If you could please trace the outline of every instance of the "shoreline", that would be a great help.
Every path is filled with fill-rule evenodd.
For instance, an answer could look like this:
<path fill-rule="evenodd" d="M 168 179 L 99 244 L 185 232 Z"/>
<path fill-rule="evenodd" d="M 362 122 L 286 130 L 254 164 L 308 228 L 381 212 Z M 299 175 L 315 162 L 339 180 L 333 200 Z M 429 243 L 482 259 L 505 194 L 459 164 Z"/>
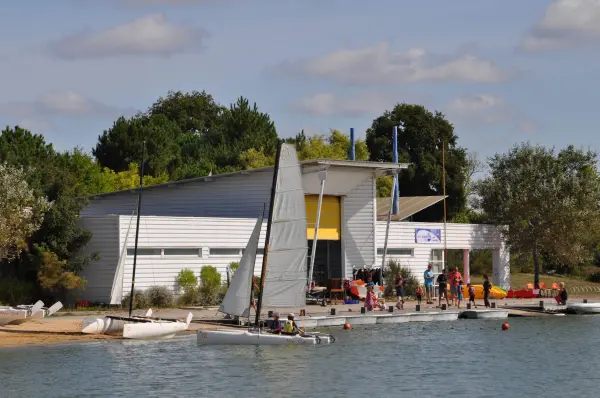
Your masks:
<path fill-rule="evenodd" d="M 81 321 L 85 316 L 125 315 L 128 311 L 72 311 L 66 310 L 51 317 L 32 320 L 19 325 L 8 325 L 0 327 L 0 349 L 34 346 L 42 346 L 62 344 L 70 344 L 82 342 L 95 342 L 121 340 L 123 338 L 116 336 L 89 334 L 81 333 Z M 192 334 L 198 330 L 232 328 L 225 325 L 217 325 L 213 323 L 199 323 L 199 322 L 218 319 L 222 316 L 215 308 L 206 308 L 191 307 L 187 308 L 156 309 L 153 316 L 167 318 L 184 318 L 188 312 L 192 312 L 194 317 L 189 329 L 181 334 Z M 338 305 L 325 307 L 313 305 L 306 306 L 307 316 L 324 316 L 329 315 L 331 309 L 335 308 L 338 315 L 347 314 L 360 315 L 360 304 L 352 305 Z M 495 300 L 498 309 L 503 309 L 503 307 L 516 305 L 533 307 L 539 305 L 540 299 L 512 300 Z M 532 312 L 506 308 L 514 316 L 521 316 L 536 317 L 550 315 L 543 312 Z M 414 311 L 415 302 L 407 301 L 403 312 Z M 439 311 L 434 305 L 426 306 L 422 305 L 422 312 Z M 450 310 L 466 311 L 466 305 L 459 309 L 455 307 L 449 307 Z M 542 299 L 547 304 L 553 303 L 555 299 Z M 300 309 L 288 309 L 299 316 Z M 137 310 L 136 314 L 146 312 Z M 394 311 L 395 315 L 402 312 Z"/>

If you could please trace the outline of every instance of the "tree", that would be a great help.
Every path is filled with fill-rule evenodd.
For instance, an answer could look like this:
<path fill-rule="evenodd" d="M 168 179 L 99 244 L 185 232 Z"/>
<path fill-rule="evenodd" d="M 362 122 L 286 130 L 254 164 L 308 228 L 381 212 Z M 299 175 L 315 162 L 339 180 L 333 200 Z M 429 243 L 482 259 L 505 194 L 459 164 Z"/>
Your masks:
<path fill-rule="evenodd" d="M 597 227 L 600 222 L 600 179 L 597 169 L 597 156 L 595 152 L 578 150 L 571 146 L 557 153 L 553 150 L 525 143 L 514 147 L 506 154 L 498 154 L 489 160 L 490 175 L 476 185 L 479 198 L 479 206 L 493 223 L 506 226 L 505 235 L 511 250 L 523 253 L 530 253 L 534 264 L 535 286 L 539 286 L 539 276 L 541 265 L 541 254 L 571 268 L 594 261 L 596 243 L 600 240 L 600 232 Z"/>
<path fill-rule="evenodd" d="M 390 111 L 386 111 L 379 117 L 373 121 L 371 128 L 367 130 L 366 141 L 371 161 L 392 161 L 392 129 L 403 121 L 404 129 L 398 129 L 398 143 L 399 161 L 410 163 L 409 169 L 399 173 L 400 191 L 401 196 L 429 196 L 442 194 L 442 146 L 446 145 L 446 177 L 447 207 L 448 219 L 452 217 L 464 209 L 466 204 L 465 189 L 465 173 L 466 153 L 464 149 L 458 146 L 454 128 L 441 112 L 432 113 L 422 105 L 398 104 Z M 443 217 L 443 210 L 441 206 L 435 206 L 424 210 L 415 216 L 416 221 L 440 221 Z M 380 180 L 378 194 L 386 197 L 390 195 L 391 178 Z"/>
<path fill-rule="evenodd" d="M 0 260 L 13 261 L 27 246 L 27 241 L 31 235 L 39 229 L 42 223 L 45 213 L 51 205 L 44 197 L 36 197 L 33 190 L 29 188 L 23 172 L 5 164 L 0 164 Z"/>
<path fill-rule="evenodd" d="M 310 137 L 306 137 L 303 130 L 292 138 L 287 139 L 286 142 L 295 144 L 298 154 L 299 160 L 315 159 L 324 158 L 328 159 L 349 160 L 350 141 L 350 137 L 335 129 L 330 129 L 329 135 L 317 135 Z M 355 160 L 368 160 L 369 154 L 366 144 L 363 140 L 355 140 Z"/>

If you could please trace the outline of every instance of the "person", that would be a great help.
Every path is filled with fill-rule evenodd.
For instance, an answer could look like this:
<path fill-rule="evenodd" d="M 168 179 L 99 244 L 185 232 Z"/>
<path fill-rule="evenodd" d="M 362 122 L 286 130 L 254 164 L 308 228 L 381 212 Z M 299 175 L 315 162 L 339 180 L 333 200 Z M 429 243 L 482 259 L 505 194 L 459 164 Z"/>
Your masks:
<path fill-rule="evenodd" d="M 464 286 L 463 281 L 461 278 L 457 287 L 457 308 L 460 308 L 461 303 L 463 299 L 463 290 Z"/>
<path fill-rule="evenodd" d="M 438 306 L 441 307 L 441 301 L 443 295 L 445 297 L 447 306 L 449 306 L 448 294 L 447 289 L 447 284 L 448 280 L 445 268 L 441 271 L 443 272 L 438 275 L 437 280 L 439 293 L 438 302 Z"/>
<path fill-rule="evenodd" d="M 450 288 L 451 302 L 453 306 L 455 302 L 455 298 L 458 302 L 458 286 L 460 282 L 461 280 L 462 282 L 462 276 L 458 269 L 458 267 L 454 267 L 450 274 L 449 273 L 450 284 Z"/>
<path fill-rule="evenodd" d="M 483 284 L 484 300 L 484 304 L 486 308 L 489 308 L 490 306 L 489 298 L 490 292 L 493 286 L 489 279 L 487 275 L 483 275 L 484 280 Z"/>
<path fill-rule="evenodd" d="M 423 290 L 420 284 L 416 287 L 415 293 L 417 300 L 417 304 L 420 305 L 421 305 L 423 293 Z"/>
<path fill-rule="evenodd" d="M 304 333 L 303 329 L 299 328 L 295 321 L 295 314 L 291 313 L 289 315 L 288 313 L 288 318 L 284 324 L 283 333 L 288 334 L 293 334 Z"/>
<path fill-rule="evenodd" d="M 432 265 L 428 265 L 427 269 L 424 273 L 424 281 L 427 304 L 433 304 L 433 279 L 434 275 L 432 269 Z"/>
<path fill-rule="evenodd" d="M 560 282 L 559 285 L 559 292 L 555 299 L 558 305 L 566 305 L 568 297 L 567 291 L 566 291 L 564 282 Z"/>
<path fill-rule="evenodd" d="M 474 286 L 470 285 L 472 284 L 470 283 L 467 284 L 469 296 L 469 303 L 472 303 L 475 309 L 477 306 L 475 303 L 475 290 Z"/>
<path fill-rule="evenodd" d="M 367 312 L 368 311 L 373 311 L 375 304 L 376 306 L 377 299 L 373 291 L 373 285 L 371 284 L 367 284 L 367 292 L 365 296 L 365 301 L 364 306 Z"/>
<path fill-rule="evenodd" d="M 404 286 L 405 282 L 400 271 L 397 272 L 396 281 L 396 286 L 395 284 L 397 300 L 396 307 L 401 310 L 405 309 L 404 308 Z"/>
<path fill-rule="evenodd" d="M 280 319 L 280 315 L 278 312 L 274 312 L 273 315 L 273 320 L 270 327 L 270 332 L 276 334 L 280 334 L 282 330 L 281 325 Z"/>

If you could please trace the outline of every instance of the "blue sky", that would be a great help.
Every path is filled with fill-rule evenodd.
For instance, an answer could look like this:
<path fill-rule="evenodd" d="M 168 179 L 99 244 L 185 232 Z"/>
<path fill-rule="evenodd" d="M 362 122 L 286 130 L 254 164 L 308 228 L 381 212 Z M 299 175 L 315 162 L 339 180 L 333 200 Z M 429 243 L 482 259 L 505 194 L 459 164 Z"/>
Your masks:
<path fill-rule="evenodd" d="M 600 150 L 595 110 L 600 102 L 600 0 L 485 0 L 394 0 L 365 1 L 351 0 L 32 0 L 20 2 L 0 1 L 0 125 L 19 124 L 43 135 L 60 150 L 80 146 L 90 151 L 99 136 L 120 115 L 145 109 L 168 90 L 207 90 L 221 104 L 229 104 L 242 95 L 257 103 L 261 110 L 271 115 L 281 136 L 292 136 L 303 128 L 312 135 L 336 128 L 346 132 L 353 126 L 362 137 L 374 118 L 398 102 L 418 102 L 433 110 L 442 110 L 455 126 L 460 144 L 484 157 L 509 148 L 514 143 L 525 141 L 560 147 L 570 144 Z"/>

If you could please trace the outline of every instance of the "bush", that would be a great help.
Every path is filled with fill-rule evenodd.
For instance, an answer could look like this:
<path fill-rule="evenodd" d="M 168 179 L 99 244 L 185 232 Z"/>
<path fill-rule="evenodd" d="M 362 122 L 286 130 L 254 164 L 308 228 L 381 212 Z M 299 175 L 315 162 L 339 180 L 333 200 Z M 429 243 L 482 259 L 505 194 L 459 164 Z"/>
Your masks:
<path fill-rule="evenodd" d="M 133 309 L 146 309 L 150 307 L 150 304 L 146 292 L 144 291 L 134 290 L 134 298 Z M 128 308 L 129 308 L 130 298 L 130 294 L 127 294 L 122 301 L 122 306 Z"/>
<path fill-rule="evenodd" d="M 198 278 L 192 270 L 186 268 L 181 270 L 176 278 L 176 282 L 185 292 L 190 289 L 195 289 L 198 284 Z"/>
<path fill-rule="evenodd" d="M 158 308 L 172 307 L 174 303 L 174 297 L 172 292 L 165 286 L 150 286 L 145 292 L 147 296 L 149 304 L 153 307 Z"/>
<path fill-rule="evenodd" d="M 600 271 L 598 272 L 596 272 L 588 276 L 587 279 L 589 282 L 600 283 Z"/>
<path fill-rule="evenodd" d="M 0 302 L 6 303 L 11 305 L 31 304 L 34 300 L 36 288 L 34 284 L 30 282 L 26 282 L 12 277 L 4 277 L 0 279 Z"/>
<path fill-rule="evenodd" d="M 231 276 L 233 276 L 234 275 L 236 271 L 239 266 L 239 262 L 230 262 L 228 266 L 230 270 Z"/>
<path fill-rule="evenodd" d="M 201 282 L 200 291 L 200 300 L 203 305 L 214 305 L 218 303 L 218 298 L 221 288 L 221 275 L 214 266 L 207 265 L 202 267 L 200 275 Z"/>
<path fill-rule="evenodd" d="M 396 281 L 396 276 L 399 270 L 403 278 L 404 278 L 405 284 L 404 290 L 405 296 L 415 296 L 416 287 L 419 285 L 419 280 L 413 275 L 409 269 L 402 267 L 400 263 L 394 260 L 388 262 L 386 269 L 385 286 L 384 297 L 396 297 L 395 289 Z"/>

